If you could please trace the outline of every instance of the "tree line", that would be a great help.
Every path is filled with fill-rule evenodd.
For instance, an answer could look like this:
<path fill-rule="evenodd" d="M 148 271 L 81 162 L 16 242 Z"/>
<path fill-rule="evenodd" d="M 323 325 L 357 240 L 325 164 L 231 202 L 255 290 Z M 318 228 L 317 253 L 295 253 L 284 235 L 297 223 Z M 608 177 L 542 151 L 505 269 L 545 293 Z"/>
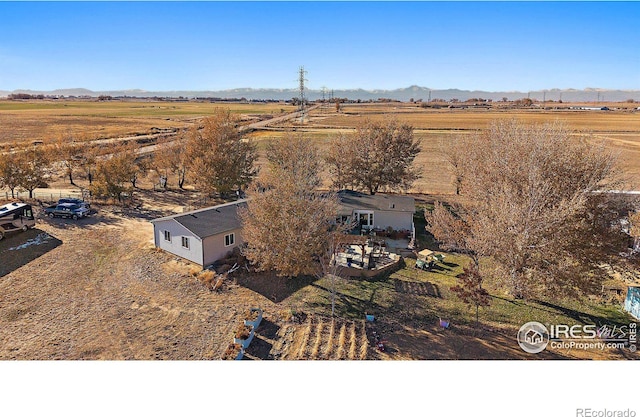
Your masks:
<path fill-rule="evenodd" d="M 16 190 L 29 191 L 31 198 L 34 188 L 45 187 L 53 176 L 63 174 L 73 186 L 78 175 L 89 181 L 89 188 L 95 197 L 120 199 L 137 188 L 139 179 L 151 172 L 156 174 L 154 181 L 158 186 L 166 189 L 173 185 L 183 189 L 188 182 L 204 194 L 227 196 L 237 191 L 246 191 L 258 175 L 257 161 L 258 156 L 256 143 L 238 130 L 239 119 L 228 110 L 217 109 L 212 116 L 205 118 L 191 128 L 181 132 L 173 142 L 159 143 L 152 157 L 138 154 L 134 143 L 122 143 L 107 145 L 92 145 L 89 139 L 67 132 L 44 143 L 0 155 L 0 187 L 9 188 L 14 199 Z M 339 136 L 331 140 L 329 155 L 325 158 L 317 154 L 318 165 L 330 172 L 333 187 L 357 189 L 373 193 L 380 191 L 406 189 L 420 176 L 412 163 L 420 149 L 411 126 L 392 120 L 387 122 L 366 121 L 352 134 Z M 282 141 L 291 141 L 291 136 L 285 136 Z"/>
<path fill-rule="evenodd" d="M 436 201 L 434 209 L 425 213 L 429 230 L 444 249 L 465 254 L 471 258 L 471 264 L 465 269 L 455 290 L 467 302 L 477 307 L 486 305 L 491 301 L 484 287 L 489 285 L 516 298 L 529 299 L 596 294 L 601 290 L 602 283 L 610 277 L 603 265 L 624 265 L 638 257 L 622 257 L 620 253 L 628 253 L 630 237 L 621 225 L 625 212 L 633 213 L 635 203 L 621 200 L 612 190 L 623 189 L 625 182 L 614 154 L 605 145 L 575 134 L 559 123 L 531 125 L 513 121 L 494 122 L 486 131 L 456 139 L 447 150 L 459 201 L 446 205 Z M 640 233 L 638 214 L 631 214 L 631 236 Z"/>

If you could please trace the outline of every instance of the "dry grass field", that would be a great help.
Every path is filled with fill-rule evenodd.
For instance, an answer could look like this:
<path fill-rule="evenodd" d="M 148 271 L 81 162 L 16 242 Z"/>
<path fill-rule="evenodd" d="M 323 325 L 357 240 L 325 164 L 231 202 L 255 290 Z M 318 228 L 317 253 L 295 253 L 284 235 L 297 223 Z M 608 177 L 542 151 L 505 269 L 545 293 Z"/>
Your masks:
<path fill-rule="evenodd" d="M 294 130 L 316 142 L 322 149 L 326 149 L 332 136 L 352 131 L 363 119 L 382 120 L 393 118 L 413 126 L 416 137 L 420 139 L 422 152 L 416 157 L 416 164 L 421 167 L 423 176 L 409 191 L 414 193 L 453 194 L 452 178 L 442 154 L 453 140 L 460 135 L 467 135 L 486 128 L 494 120 L 514 119 L 528 123 L 562 122 L 575 132 L 576 136 L 585 135 L 595 142 L 602 142 L 619 155 L 620 166 L 629 179 L 628 188 L 640 189 L 640 112 L 627 109 L 618 111 L 556 110 L 508 110 L 500 108 L 490 109 L 426 109 L 404 103 L 388 103 L 384 104 L 346 104 L 338 114 L 333 107 L 327 106 L 314 110 L 304 124 L 294 121 L 271 127 L 267 130 L 254 132 L 250 135 L 259 143 L 282 139 L 286 132 Z M 613 109 L 614 104 L 629 106 L 629 103 L 609 103 Z M 330 185 L 330 179 L 325 177 L 325 186 Z"/>
<path fill-rule="evenodd" d="M 158 129 L 179 128 L 190 126 L 194 120 L 212 114 L 216 107 L 224 107 L 248 120 L 254 115 L 278 115 L 284 112 L 295 110 L 292 106 L 283 104 L 240 103 L 228 104 L 200 102 L 128 101 L 104 101 L 38 100 L 20 101 L 0 100 L 0 145 L 30 143 L 54 138 L 58 135 L 72 133 L 77 137 L 92 140 L 153 133 Z"/>

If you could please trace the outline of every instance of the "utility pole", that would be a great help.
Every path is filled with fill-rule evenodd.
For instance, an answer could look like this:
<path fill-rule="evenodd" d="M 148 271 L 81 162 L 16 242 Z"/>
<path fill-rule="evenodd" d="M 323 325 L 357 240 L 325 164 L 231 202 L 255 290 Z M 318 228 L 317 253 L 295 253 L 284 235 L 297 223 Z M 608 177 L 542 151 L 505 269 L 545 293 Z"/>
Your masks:
<path fill-rule="evenodd" d="M 304 83 L 309 80 L 304 79 L 307 72 L 305 71 L 303 66 L 299 66 L 299 91 L 300 109 L 301 115 L 300 119 L 301 125 L 304 121 L 305 113 L 305 87 Z"/>
<path fill-rule="evenodd" d="M 322 86 L 321 88 L 322 98 L 322 102 L 321 107 L 323 115 L 324 114 L 326 110 L 326 94 L 327 90 L 326 86 Z"/>
<path fill-rule="evenodd" d="M 546 90 L 544 90 L 543 93 L 543 110 L 545 109 L 546 97 Z"/>

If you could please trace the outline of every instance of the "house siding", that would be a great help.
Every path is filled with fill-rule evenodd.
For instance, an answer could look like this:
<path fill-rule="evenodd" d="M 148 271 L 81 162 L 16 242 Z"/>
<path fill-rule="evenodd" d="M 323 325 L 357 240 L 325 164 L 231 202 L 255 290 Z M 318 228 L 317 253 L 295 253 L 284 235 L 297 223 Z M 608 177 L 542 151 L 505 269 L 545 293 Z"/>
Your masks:
<path fill-rule="evenodd" d="M 202 248 L 202 241 L 186 228 L 171 218 L 170 220 L 162 221 L 154 223 L 154 238 L 157 247 L 193 262 L 201 266 L 203 265 Z M 189 249 L 182 247 L 182 237 L 189 237 Z M 164 240 L 164 231 L 169 231 L 171 235 L 171 242 Z"/>
<path fill-rule="evenodd" d="M 235 247 L 239 246 L 244 242 L 241 234 L 241 230 L 239 228 L 208 237 L 203 239 L 204 257 L 204 266 L 207 266 L 224 257 L 225 257 L 228 252 L 232 251 Z M 234 244 L 229 246 L 225 246 L 225 236 L 232 233 L 236 234 L 234 235 Z"/>
<path fill-rule="evenodd" d="M 412 230 L 413 218 L 413 213 L 392 211 L 374 211 L 374 227 L 384 229 L 391 227 L 395 230 Z"/>

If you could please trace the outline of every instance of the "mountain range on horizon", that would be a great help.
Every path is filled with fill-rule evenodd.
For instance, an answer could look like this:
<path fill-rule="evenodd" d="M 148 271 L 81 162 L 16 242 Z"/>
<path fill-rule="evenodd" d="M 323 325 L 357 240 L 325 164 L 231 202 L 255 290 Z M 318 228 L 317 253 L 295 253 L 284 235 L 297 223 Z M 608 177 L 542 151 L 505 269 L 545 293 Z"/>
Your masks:
<path fill-rule="evenodd" d="M 528 97 L 535 100 L 578 102 L 617 102 L 631 100 L 640 101 L 640 90 L 618 90 L 594 88 L 579 89 L 551 89 L 526 92 L 514 91 L 495 92 L 476 90 L 444 89 L 432 89 L 414 85 L 409 87 L 390 90 L 341 89 L 337 90 L 324 90 L 324 97 L 345 98 L 351 100 L 368 100 L 389 99 L 403 101 L 437 99 L 448 100 L 457 99 L 462 101 L 474 98 L 490 99 L 494 101 L 499 101 L 506 97 L 509 101 Z M 10 91 L 0 91 L 0 97 L 6 97 L 11 94 L 22 94 L 61 96 L 87 96 L 96 97 L 103 95 L 118 97 L 124 96 L 145 98 L 158 97 L 168 97 L 238 99 L 244 98 L 248 100 L 289 100 L 295 97 L 299 97 L 299 89 L 253 88 L 241 88 L 212 91 L 197 91 L 189 90 L 167 91 L 147 91 L 138 89 L 120 90 L 94 91 L 83 88 L 71 88 L 48 91 L 39 91 L 22 89 Z M 305 96 L 310 100 L 323 99 L 323 90 L 305 90 Z"/>

